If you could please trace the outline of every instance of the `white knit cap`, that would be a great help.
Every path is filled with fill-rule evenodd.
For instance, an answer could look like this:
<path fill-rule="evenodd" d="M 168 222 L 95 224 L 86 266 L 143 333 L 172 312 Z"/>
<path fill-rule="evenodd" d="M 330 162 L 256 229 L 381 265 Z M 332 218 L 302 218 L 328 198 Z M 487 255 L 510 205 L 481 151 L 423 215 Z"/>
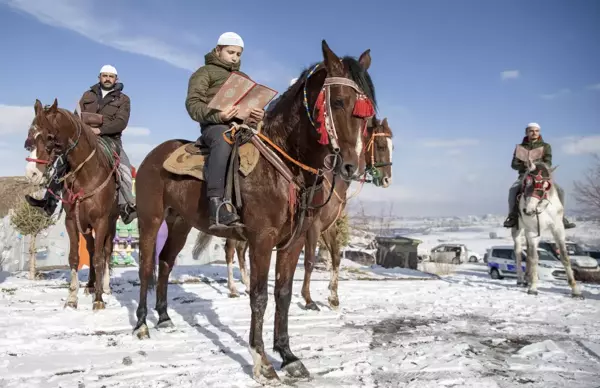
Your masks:
<path fill-rule="evenodd" d="M 116 68 L 111 65 L 104 65 L 100 70 L 100 74 L 105 73 L 117 75 L 118 74 Z"/>
<path fill-rule="evenodd" d="M 541 129 L 540 125 L 538 123 L 532 122 L 528 124 L 526 128 L 536 128 Z"/>
<path fill-rule="evenodd" d="M 226 46 L 238 46 L 243 48 L 244 47 L 244 43 L 242 39 L 237 33 L 231 32 L 225 32 L 220 36 L 218 40 L 217 45 Z"/>
<path fill-rule="evenodd" d="M 295 84 L 297 82 L 298 78 L 293 78 L 290 82 L 289 86 L 291 86 Z"/>

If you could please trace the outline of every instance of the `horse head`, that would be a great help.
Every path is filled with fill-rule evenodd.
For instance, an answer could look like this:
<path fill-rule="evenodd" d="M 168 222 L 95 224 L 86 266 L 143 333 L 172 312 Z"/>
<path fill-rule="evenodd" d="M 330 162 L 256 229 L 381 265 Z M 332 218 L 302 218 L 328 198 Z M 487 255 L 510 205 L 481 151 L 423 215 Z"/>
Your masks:
<path fill-rule="evenodd" d="M 553 187 L 552 180 L 552 174 L 557 167 L 551 168 L 542 162 L 534 162 L 529 165 L 528 171 L 524 175 L 522 179 L 522 199 L 524 203 L 523 213 L 529 216 L 542 213 L 543 209 L 540 209 L 540 205 L 545 201 L 547 202 L 548 198 Z"/>
<path fill-rule="evenodd" d="M 356 82 L 353 78 L 365 79 L 365 74 L 371 63 L 370 50 L 366 50 L 357 61 L 346 58 L 341 59 L 330 49 L 324 39 L 322 43 L 323 61 L 306 74 L 304 82 L 305 106 L 316 128 L 319 136 L 318 142 L 323 145 L 329 145 L 334 157 L 331 167 L 345 180 L 350 180 L 359 172 L 360 160 L 363 148 L 363 136 L 366 130 L 367 120 L 375 114 L 372 85 L 365 86 L 365 82 Z M 312 101 L 315 120 L 313 121 L 309 105 Z"/>
<path fill-rule="evenodd" d="M 381 121 L 377 120 L 368 134 L 368 138 L 365 149 L 366 153 L 365 157 L 367 170 L 373 178 L 373 184 L 385 188 L 389 187 L 392 182 L 392 156 L 393 152 L 392 135 L 391 129 L 386 118 Z"/>
<path fill-rule="evenodd" d="M 70 117 L 72 114 L 64 109 L 58 108 L 58 103 L 56 99 L 50 107 L 43 107 L 41 102 L 37 99 L 34 105 L 34 109 L 35 115 L 29 128 L 24 147 L 31 154 L 27 157 L 26 176 L 29 181 L 35 184 L 45 184 L 47 180 L 46 174 L 48 166 L 52 166 L 59 156 L 65 156 L 74 147 L 72 135 L 76 126 L 74 120 Z"/>

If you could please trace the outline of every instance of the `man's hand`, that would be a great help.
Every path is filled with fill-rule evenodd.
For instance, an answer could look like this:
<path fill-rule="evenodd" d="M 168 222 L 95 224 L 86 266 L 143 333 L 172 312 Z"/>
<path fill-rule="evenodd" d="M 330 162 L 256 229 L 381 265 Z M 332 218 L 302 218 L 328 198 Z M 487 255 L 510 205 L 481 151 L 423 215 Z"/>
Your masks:
<path fill-rule="evenodd" d="M 231 106 L 219 114 L 220 119 L 224 122 L 226 122 L 232 119 L 239 111 L 239 107 L 237 106 Z"/>
<path fill-rule="evenodd" d="M 254 108 L 250 113 L 249 117 L 258 123 L 259 122 L 263 119 L 265 114 L 264 110 L 260 109 Z"/>
<path fill-rule="evenodd" d="M 101 132 L 100 128 L 92 127 L 91 128 L 94 134 L 99 135 L 101 134 Z"/>

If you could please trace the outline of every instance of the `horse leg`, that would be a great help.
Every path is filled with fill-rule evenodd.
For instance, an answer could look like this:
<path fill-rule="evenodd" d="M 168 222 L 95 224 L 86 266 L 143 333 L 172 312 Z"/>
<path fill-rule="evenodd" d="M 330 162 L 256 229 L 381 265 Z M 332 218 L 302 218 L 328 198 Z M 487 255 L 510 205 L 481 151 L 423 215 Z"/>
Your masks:
<path fill-rule="evenodd" d="M 328 300 L 329 303 L 332 308 L 339 308 L 338 285 L 341 257 L 340 250 L 337 238 L 337 228 L 334 224 L 323 236 L 323 240 L 327 242 L 324 244 L 328 247 L 331 258 L 331 275 L 329 287 L 330 293 Z"/>
<path fill-rule="evenodd" d="M 105 262 L 105 270 L 103 278 L 103 292 L 108 295 L 112 294 L 110 287 L 110 275 L 112 255 L 114 246 L 114 238 L 116 234 L 116 219 L 110 222 L 109 227 L 108 235 L 106 239 L 105 246 L 106 259 Z"/>
<path fill-rule="evenodd" d="M 237 290 L 233 276 L 233 262 L 234 258 L 236 241 L 233 239 L 229 238 L 226 240 L 225 247 L 226 259 L 228 275 L 228 280 L 229 296 L 230 298 L 239 297 L 239 294 Z"/>
<path fill-rule="evenodd" d="M 556 243 L 558 245 L 560 253 L 560 259 L 565 269 L 566 274 L 568 283 L 572 290 L 572 296 L 576 298 L 583 298 L 583 296 L 580 288 L 577 284 L 571 267 L 570 259 L 568 255 L 568 251 L 566 247 L 565 240 L 565 231 L 561 221 L 559 221 L 560 225 L 556 226 L 552 229 L 552 233 Z"/>
<path fill-rule="evenodd" d="M 96 277 L 94 285 L 94 295 L 93 310 L 102 310 L 105 308 L 105 304 L 103 300 L 103 289 L 104 275 L 106 267 L 107 254 L 106 249 L 107 240 L 110 234 L 109 229 L 108 220 L 104 219 L 100 219 L 98 223 L 95 226 L 95 240 L 98 242 L 95 244 L 94 259 L 94 265 L 96 273 Z M 107 243 L 113 243 L 111 241 Z"/>
<path fill-rule="evenodd" d="M 277 252 L 275 289 L 274 292 L 276 305 L 276 309 L 274 327 L 274 343 L 273 350 L 278 352 L 282 359 L 282 369 L 290 376 L 296 378 L 307 378 L 311 375 L 303 364 L 292 352 L 289 345 L 288 320 L 289 310 L 292 294 L 293 277 L 301 250 L 304 244 L 304 238 L 300 237 L 286 250 Z"/>
<path fill-rule="evenodd" d="M 250 282 L 247 270 L 246 263 L 246 253 L 248 249 L 248 243 L 245 241 L 238 241 L 236 244 L 236 251 L 239 263 L 239 266 L 242 278 L 242 281 L 245 286 L 247 291 L 250 289 Z"/>
<path fill-rule="evenodd" d="M 159 270 L 156 305 L 155 308 L 159 315 L 158 322 L 156 328 L 165 328 L 174 327 L 167 311 L 167 307 L 168 279 L 176 260 L 177 256 L 185 245 L 187 237 L 192 227 L 181 217 L 176 217 L 169 217 L 167 220 L 168 236 L 164 246 L 159 256 Z"/>
<path fill-rule="evenodd" d="M 517 286 L 524 286 L 526 283 L 523 272 L 522 267 L 522 254 L 523 250 L 522 243 L 523 233 L 523 229 L 517 227 L 513 227 L 511 231 L 512 236 L 514 244 L 514 251 L 516 264 L 517 282 Z"/>
<path fill-rule="evenodd" d="M 538 266 L 539 258 L 537 249 L 541 237 L 536 237 L 529 235 L 527 238 L 528 244 L 528 248 L 527 261 L 529 265 L 530 276 L 528 294 L 534 295 L 538 294 L 537 288 L 538 278 Z"/>
<path fill-rule="evenodd" d="M 85 294 L 88 295 L 92 294 L 94 291 L 94 285 L 96 276 L 95 272 L 94 261 L 94 257 L 93 257 L 95 249 L 95 240 L 91 232 L 88 234 L 83 235 L 86 242 L 86 248 L 88 252 L 89 260 L 90 264 L 89 269 L 88 281 L 84 290 Z"/>
<path fill-rule="evenodd" d="M 154 288 L 156 281 L 155 254 L 157 235 L 163 220 L 164 215 L 162 206 L 155 208 L 155 214 L 148 214 L 138 210 L 139 246 L 139 268 L 140 290 L 140 297 L 138 307 L 136 312 L 137 322 L 133 332 L 139 339 L 149 338 L 149 330 L 146 322 L 147 312 L 147 300 L 148 288 Z"/>
<path fill-rule="evenodd" d="M 262 335 L 265 311 L 268 303 L 268 276 L 271 259 L 272 249 L 275 244 L 271 235 L 267 232 L 263 232 L 264 237 L 258 236 L 253 238 L 249 238 L 250 246 L 250 294 L 251 316 L 251 323 L 249 339 L 249 350 L 254 362 L 253 371 L 253 376 L 256 381 L 262 384 L 269 383 L 279 383 L 279 378 L 272 365 L 267 358 L 264 349 L 263 335 Z"/>
<path fill-rule="evenodd" d="M 78 277 L 79 255 L 79 234 L 74 219 L 70 217 L 67 217 L 65 223 L 66 228 L 70 243 L 69 254 L 68 258 L 71 274 L 68 297 L 64 307 L 70 307 L 76 309 L 78 305 L 78 301 L 79 281 Z"/>
<path fill-rule="evenodd" d="M 311 310 L 320 311 L 320 310 L 316 303 L 312 300 L 310 292 L 310 281 L 315 262 L 315 253 L 319 237 L 320 227 L 319 222 L 315 221 L 310 227 L 307 232 L 305 245 L 304 248 L 305 252 L 304 257 L 304 266 L 305 270 L 302 291 L 302 296 L 306 302 L 305 308 Z"/>

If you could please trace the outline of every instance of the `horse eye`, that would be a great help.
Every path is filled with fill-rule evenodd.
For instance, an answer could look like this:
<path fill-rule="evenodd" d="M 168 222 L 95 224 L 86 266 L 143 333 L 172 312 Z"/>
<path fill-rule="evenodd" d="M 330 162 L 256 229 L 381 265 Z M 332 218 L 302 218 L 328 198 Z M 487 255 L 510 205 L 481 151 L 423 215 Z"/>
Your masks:
<path fill-rule="evenodd" d="M 332 107 L 338 109 L 343 109 L 344 107 L 344 101 L 341 99 L 337 99 L 333 102 Z"/>

